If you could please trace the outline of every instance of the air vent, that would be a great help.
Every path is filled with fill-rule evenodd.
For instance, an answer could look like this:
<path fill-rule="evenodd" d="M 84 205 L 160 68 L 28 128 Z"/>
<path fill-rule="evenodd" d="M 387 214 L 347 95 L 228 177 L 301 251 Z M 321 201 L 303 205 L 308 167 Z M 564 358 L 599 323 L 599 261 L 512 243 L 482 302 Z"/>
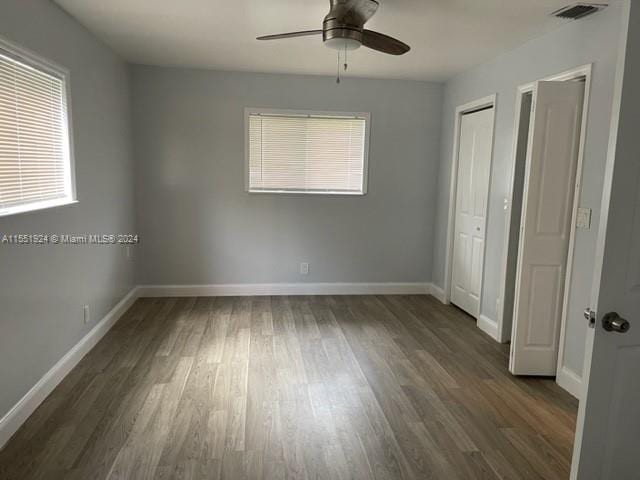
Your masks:
<path fill-rule="evenodd" d="M 551 14 L 559 18 L 576 20 L 587 16 L 597 12 L 605 8 L 608 5 L 604 4 L 578 3 L 560 9 Z"/>

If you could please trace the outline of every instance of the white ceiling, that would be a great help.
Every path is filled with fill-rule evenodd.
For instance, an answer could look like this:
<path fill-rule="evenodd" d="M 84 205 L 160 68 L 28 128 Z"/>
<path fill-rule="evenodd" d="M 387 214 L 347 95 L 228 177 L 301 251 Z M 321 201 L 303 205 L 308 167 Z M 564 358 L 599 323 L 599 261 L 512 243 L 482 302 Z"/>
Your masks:
<path fill-rule="evenodd" d="M 319 28 L 330 3 L 325 0 L 54 0 L 130 62 L 151 65 L 199 67 L 226 70 L 334 75 L 337 63 L 336 52 L 323 46 L 319 36 L 266 42 L 255 41 L 258 35 Z M 412 46 L 412 51 L 401 57 L 385 55 L 362 48 L 350 56 L 349 75 L 363 77 L 396 78 L 440 81 L 481 63 L 563 24 L 562 20 L 548 16 L 552 12 L 574 0 L 384 0 L 378 12 L 365 27 L 396 37 Z"/>

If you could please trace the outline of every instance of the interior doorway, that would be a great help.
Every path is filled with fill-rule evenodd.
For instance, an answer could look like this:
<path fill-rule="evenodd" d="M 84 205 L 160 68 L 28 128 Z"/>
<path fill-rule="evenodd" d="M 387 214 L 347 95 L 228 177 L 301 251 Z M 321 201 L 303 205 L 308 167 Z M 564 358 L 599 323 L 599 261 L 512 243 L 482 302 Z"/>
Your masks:
<path fill-rule="evenodd" d="M 510 198 L 504 198 L 507 217 L 506 247 L 503 262 L 503 308 L 499 335 L 503 341 L 511 339 L 510 370 L 513 374 L 556 376 L 564 337 L 565 314 L 567 307 L 582 168 L 582 153 L 587 112 L 590 75 L 590 66 L 579 69 L 521 87 L 518 92 L 511 192 Z"/>
<path fill-rule="evenodd" d="M 484 264 L 488 200 L 494 137 L 495 105 L 495 95 L 458 107 L 456 111 L 454 155 L 452 162 L 449 221 L 445 283 L 446 300 L 477 319 L 480 313 Z"/>
<path fill-rule="evenodd" d="M 516 138 L 512 192 L 510 207 L 505 198 L 505 209 L 509 214 L 508 219 L 512 228 L 507 229 L 507 238 L 506 267 L 505 271 L 507 287 L 502 297 L 503 299 L 504 311 L 502 323 L 503 332 L 510 337 L 512 328 L 517 266 L 517 259 L 519 243 L 526 162 L 533 101 L 533 91 L 526 91 L 520 96 L 519 114 L 517 115 L 518 123 Z"/>

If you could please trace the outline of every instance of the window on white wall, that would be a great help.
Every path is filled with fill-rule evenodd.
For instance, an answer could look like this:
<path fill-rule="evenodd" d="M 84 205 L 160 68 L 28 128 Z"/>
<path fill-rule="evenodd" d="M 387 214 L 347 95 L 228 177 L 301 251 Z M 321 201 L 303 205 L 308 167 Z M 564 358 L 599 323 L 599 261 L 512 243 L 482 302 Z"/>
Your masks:
<path fill-rule="evenodd" d="M 74 190 L 72 174 L 67 103 L 67 73 L 19 50 L 0 44 L 0 215 L 7 215 L 65 204 L 74 201 Z"/>
<path fill-rule="evenodd" d="M 366 193 L 369 128 L 370 118 L 368 114 L 289 111 L 279 111 L 248 109 L 246 113 L 247 144 L 246 187 L 249 192 L 331 194 L 362 195 Z"/>

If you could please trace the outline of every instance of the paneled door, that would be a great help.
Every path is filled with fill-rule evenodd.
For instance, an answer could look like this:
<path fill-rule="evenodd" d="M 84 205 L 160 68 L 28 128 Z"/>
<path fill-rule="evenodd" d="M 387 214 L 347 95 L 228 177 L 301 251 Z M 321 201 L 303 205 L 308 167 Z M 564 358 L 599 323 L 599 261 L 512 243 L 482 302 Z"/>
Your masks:
<path fill-rule="evenodd" d="M 622 90 L 616 94 L 616 102 L 620 107 L 619 125 L 615 125 L 606 172 L 596 263 L 595 279 L 592 291 L 592 308 L 598 312 L 593 315 L 594 328 L 588 330 L 583 379 L 587 386 L 580 403 L 573 461 L 572 478 L 582 480 L 616 480 L 640 478 L 640 155 L 640 141 L 638 130 L 640 99 L 638 88 L 640 81 L 640 5 L 634 2 L 630 5 L 631 15 Z"/>
<path fill-rule="evenodd" d="M 494 107 L 463 115 L 461 119 L 458 158 L 458 163 L 453 251 L 453 262 L 451 286 L 451 302 L 476 318 L 479 314 L 484 261 L 486 220 L 492 152 L 494 120 Z"/>
<path fill-rule="evenodd" d="M 534 86 L 532 118 L 527 157 L 516 282 L 510 364 L 510 371 L 517 375 L 532 375 L 555 376 L 556 372 L 563 304 L 563 297 L 570 238 L 584 98 L 584 82 L 544 82 L 540 81 Z"/>

